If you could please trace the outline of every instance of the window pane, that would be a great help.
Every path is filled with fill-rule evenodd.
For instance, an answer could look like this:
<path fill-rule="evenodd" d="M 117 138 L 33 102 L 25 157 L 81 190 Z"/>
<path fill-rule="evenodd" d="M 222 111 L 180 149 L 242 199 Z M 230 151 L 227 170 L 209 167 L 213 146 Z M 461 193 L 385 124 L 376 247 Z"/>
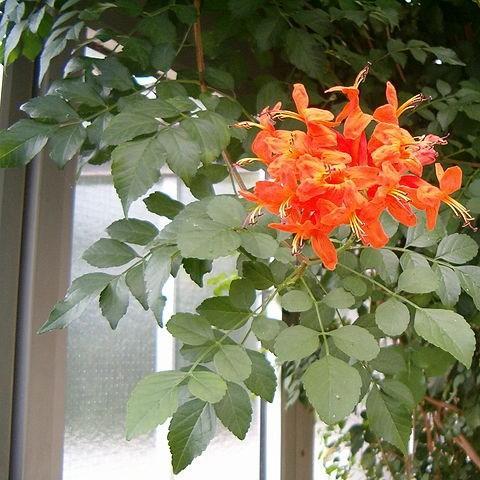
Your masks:
<path fill-rule="evenodd" d="M 174 479 L 171 472 L 170 459 L 166 437 L 168 422 L 156 432 L 128 442 L 124 438 L 124 423 L 126 403 L 130 392 L 139 379 L 151 372 L 181 367 L 183 361 L 167 331 L 157 327 L 153 315 L 144 311 L 132 297 L 127 314 L 120 322 L 116 331 L 112 331 L 96 305 L 91 305 L 82 318 L 69 326 L 64 457 L 64 480 L 104 479 L 130 480 Z M 121 206 L 111 182 L 110 176 L 98 168 L 90 168 L 83 173 L 77 186 L 75 200 L 72 278 L 92 270 L 81 258 L 83 251 L 98 238 L 111 222 L 122 217 Z M 216 436 L 202 456 L 176 478 L 180 480 L 208 478 L 212 480 L 259 479 L 260 439 L 259 401 L 255 400 L 251 430 L 244 441 L 238 440 L 219 423 Z M 181 270 L 177 278 L 167 282 L 165 294 L 169 300 L 165 315 L 166 321 L 173 311 L 193 311 L 203 298 L 213 294 L 214 285 L 201 289 Z M 176 178 L 165 176 L 156 188 L 184 202 L 192 200 L 188 191 L 178 188 Z M 141 201 L 132 205 L 130 217 L 150 220 L 160 228 L 162 219 L 149 213 Z M 234 271 L 234 260 L 226 260 L 216 262 L 216 269 L 205 280 L 222 273 L 229 275 Z M 272 473 L 277 472 L 278 458 L 275 441 L 274 448 L 268 451 L 268 458 L 272 465 Z M 277 405 L 270 419 L 274 429 L 279 427 Z M 217 190 L 231 193 L 231 185 L 227 182 Z"/>

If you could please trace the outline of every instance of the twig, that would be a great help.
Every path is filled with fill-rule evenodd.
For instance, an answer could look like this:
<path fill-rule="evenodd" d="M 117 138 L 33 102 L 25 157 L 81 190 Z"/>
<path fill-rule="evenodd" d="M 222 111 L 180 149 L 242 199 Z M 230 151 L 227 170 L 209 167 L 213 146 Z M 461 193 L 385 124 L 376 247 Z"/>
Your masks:
<path fill-rule="evenodd" d="M 247 190 L 247 187 L 238 171 L 236 170 L 230 157 L 227 151 L 223 150 L 225 151 L 222 151 L 222 156 L 227 167 L 230 173 L 231 177 L 235 179 L 237 183 L 241 190 Z"/>
<path fill-rule="evenodd" d="M 448 410 L 454 411 L 454 412 L 458 413 L 461 411 L 455 406 L 437 399 L 433 398 L 429 396 L 424 396 L 424 400 L 433 405 L 438 409 L 441 408 Z"/>
<path fill-rule="evenodd" d="M 194 24 L 194 37 L 195 43 L 196 61 L 198 74 L 200 85 L 200 89 L 202 93 L 207 92 L 207 87 L 205 79 L 205 65 L 203 49 L 202 36 L 201 31 L 200 8 L 200 0 L 194 0 L 194 5 L 196 12 L 196 20 Z"/>

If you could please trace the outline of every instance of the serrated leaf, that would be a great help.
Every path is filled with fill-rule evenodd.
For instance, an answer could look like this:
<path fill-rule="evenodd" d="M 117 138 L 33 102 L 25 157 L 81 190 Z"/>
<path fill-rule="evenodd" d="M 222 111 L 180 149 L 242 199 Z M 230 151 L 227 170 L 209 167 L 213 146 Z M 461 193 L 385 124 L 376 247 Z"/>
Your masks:
<path fill-rule="evenodd" d="M 229 297 L 231 302 L 234 307 L 244 310 L 249 310 L 251 306 L 252 306 L 256 299 L 256 293 L 253 285 L 251 281 L 247 279 L 236 279 L 231 282 L 229 290 Z"/>
<path fill-rule="evenodd" d="M 417 214 L 417 222 L 416 226 L 408 228 L 406 238 L 406 247 L 428 247 L 436 244 L 443 235 L 444 225 L 439 219 L 436 226 L 433 230 L 427 230 L 426 223 L 425 214 L 421 212 Z"/>
<path fill-rule="evenodd" d="M 102 98 L 96 90 L 93 85 L 86 83 L 81 79 L 64 79 L 53 82 L 49 89 L 49 93 L 54 93 L 69 101 L 71 103 L 78 104 L 82 104 L 93 107 L 104 106 L 104 102 Z"/>
<path fill-rule="evenodd" d="M 384 394 L 375 386 L 373 386 L 367 398 L 366 406 L 367 410 L 367 415 L 372 431 L 388 442 L 400 449 L 405 455 L 407 452 L 407 446 L 411 431 L 411 414 L 405 405 L 403 405 L 390 396 Z"/>
<path fill-rule="evenodd" d="M 328 355 L 311 364 L 304 375 L 302 381 L 309 400 L 314 407 L 321 420 L 328 424 L 333 424 L 340 421 L 351 412 L 358 402 L 362 383 L 360 376 L 357 370 L 341 360 Z"/>
<path fill-rule="evenodd" d="M 241 243 L 243 248 L 249 253 L 258 258 L 267 259 L 274 256 L 279 246 L 278 242 L 274 238 L 267 234 L 257 232 L 253 232 L 249 230 L 240 230 Z"/>
<path fill-rule="evenodd" d="M 471 297 L 475 304 L 476 308 L 480 310 L 480 267 L 467 265 L 467 266 L 456 267 L 455 271 L 459 277 L 462 289 Z"/>
<path fill-rule="evenodd" d="M 106 229 L 111 238 L 128 243 L 141 245 L 145 245 L 152 241 L 158 235 L 158 229 L 150 222 L 142 220 L 129 218 L 130 219 L 124 218 L 114 222 Z"/>
<path fill-rule="evenodd" d="M 447 352 L 439 348 L 432 345 L 428 345 L 415 350 L 412 354 L 412 361 L 420 368 L 424 369 L 428 376 L 435 376 L 444 375 L 447 371 L 455 362 L 455 358 Z"/>
<path fill-rule="evenodd" d="M 252 371 L 249 377 L 244 382 L 247 388 L 254 394 L 260 396 L 264 401 L 272 402 L 276 391 L 277 382 L 275 370 L 265 356 L 265 355 L 259 352 L 251 350 L 247 350 L 247 354 L 252 362 Z"/>
<path fill-rule="evenodd" d="M 400 259 L 400 263 L 403 270 L 411 268 L 422 267 L 429 267 L 429 263 L 427 259 L 422 255 L 416 252 L 412 251 L 407 251 L 402 254 Z"/>
<path fill-rule="evenodd" d="M 116 329 L 119 321 L 126 313 L 128 308 L 129 300 L 128 290 L 124 278 L 120 276 L 112 280 L 101 293 L 99 299 L 99 304 L 103 315 L 108 321 L 112 329 Z"/>
<path fill-rule="evenodd" d="M 152 430 L 157 426 L 164 423 L 168 418 L 174 414 L 178 407 L 179 393 L 178 387 L 186 377 L 186 373 L 177 371 L 163 371 L 148 375 L 138 382 L 130 396 L 127 405 L 126 428 L 126 436 L 128 440 Z"/>
<path fill-rule="evenodd" d="M 193 345 L 202 345 L 211 340 L 215 339 L 212 328 L 208 322 L 199 315 L 188 313 L 177 313 L 171 317 L 167 324 L 167 330 L 177 339 L 186 344 Z"/>
<path fill-rule="evenodd" d="M 199 111 L 196 115 L 185 120 L 182 123 L 183 128 L 189 133 L 190 137 L 200 146 L 202 162 L 207 164 L 213 162 L 229 144 L 230 139 L 230 135 L 227 124 L 223 117 L 216 113 L 209 111 Z"/>
<path fill-rule="evenodd" d="M 106 238 L 101 238 L 87 249 L 81 257 L 88 263 L 93 266 L 101 268 L 117 266 L 123 265 L 131 261 L 137 257 L 136 252 L 129 246 L 117 240 Z"/>
<path fill-rule="evenodd" d="M 238 438 L 243 440 L 250 426 L 252 415 L 252 407 L 248 393 L 240 385 L 231 382 L 227 382 L 227 391 L 222 400 L 214 405 L 215 413 L 225 427 Z"/>
<path fill-rule="evenodd" d="M 193 258 L 183 258 L 182 261 L 183 266 L 186 272 L 190 277 L 198 286 L 203 287 L 203 278 L 205 274 L 209 273 L 212 269 L 212 261 L 208 260 L 204 260 Z"/>
<path fill-rule="evenodd" d="M 322 301 L 324 303 L 329 306 L 333 308 L 348 308 L 355 304 L 355 299 L 352 294 L 348 292 L 343 288 L 335 288 L 326 294 Z"/>
<path fill-rule="evenodd" d="M 410 410 L 414 408 L 415 404 L 414 398 L 412 393 L 407 385 L 398 380 L 392 379 L 385 379 L 381 387 L 382 391 L 389 396 L 393 398 L 399 402 L 403 404 Z"/>
<path fill-rule="evenodd" d="M 437 249 L 436 256 L 437 259 L 442 259 L 452 263 L 459 264 L 465 263 L 473 259 L 478 254 L 478 246 L 475 240 L 469 236 L 464 234 L 455 233 L 443 238 L 439 244 Z"/>
<path fill-rule="evenodd" d="M 382 347 L 377 357 L 369 362 L 371 367 L 376 370 L 387 375 L 394 375 L 406 370 L 407 366 L 401 348 L 397 346 L 391 346 L 387 347 Z"/>
<path fill-rule="evenodd" d="M 147 114 L 139 112 L 125 111 L 115 116 L 110 122 L 103 133 L 102 138 L 103 142 L 108 145 L 118 145 L 133 139 L 138 136 L 156 132 L 160 124 L 157 119 Z"/>
<path fill-rule="evenodd" d="M 24 119 L 17 122 L 8 129 L 0 132 L 0 168 L 18 167 L 25 165 L 43 149 L 47 142 L 49 137 L 55 133 L 58 128 L 57 125 L 45 124 L 29 119 Z"/>
<path fill-rule="evenodd" d="M 131 203 L 138 198 L 147 192 L 149 188 L 156 183 L 160 176 L 160 169 L 165 162 L 166 158 L 165 151 L 158 136 L 148 139 L 130 142 L 120 145 L 113 150 L 112 155 L 112 170 L 113 182 L 118 195 L 120 197 L 125 215 L 127 215 Z"/>
<path fill-rule="evenodd" d="M 64 299 L 57 303 L 52 310 L 48 319 L 39 330 L 38 333 L 44 333 L 52 330 L 64 328 L 70 323 L 81 315 L 89 304 L 108 284 L 115 277 L 104 273 L 96 272 L 94 273 L 89 273 L 75 279 L 66 294 Z"/>
<path fill-rule="evenodd" d="M 443 305 L 448 306 L 453 306 L 458 302 L 461 291 L 460 281 L 454 270 L 445 266 L 436 264 L 432 267 L 438 278 L 438 288 L 435 290 Z"/>
<path fill-rule="evenodd" d="M 219 402 L 224 397 L 227 390 L 227 385 L 221 377 L 213 372 L 199 370 L 201 371 L 193 371 L 190 375 L 188 383 L 188 388 L 191 394 L 199 399 L 213 404 Z"/>
<path fill-rule="evenodd" d="M 291 312 L 302 312 L 307 311 L 311 309 L 313 304 L 311 299 L 307 293 L 301 290 L 290 290 L 281 296 L 281 305 L 284 310 Z"/>
<path fill-rule="evenodd" d="M 230 255 L 234 253 L 240 245 L 240 236 L 230 228 L 225 225 L 211 220 L 199 218 L 187 218 L 181 225 L 179 229 L 178 242 L 178 246 L 183 256 L 189 258 L 195 258 L 209 260 Z"/>
<path fill-rule="evenodd" d="M 216 369 L 221 376 L 228 381 L 239 382 L 246 380 L 250 375 L 252 371 L 252 362 L 243 347 L 239 345 L 226 345 L 222 344 L 219 351 L 215 355 L 213 360 Z"/>
<path fill-rule="evenodd" d="M 438 279 L 436 275 L 430 267 L 412 267 L 403 271 L 400 275 L 398 281 L 398 290 L 413 293 L 427 293 L 435 290 L 438 286 Z"/>
<path fill-rule="evenodd" d="M 403 333 L 408 326 L 410 319 L 410 314 L 408 308 L 401 302 L 391 297 L 390 299 L 378 306 L 375 312 L 375 320 L 379 328 L 386 334 L 390 336 L 397 336 Z"/>
<path fill-rule="evenodd" d="M 80 150 L 87 136 L 86 128 L 79 124 L 59 127 L 55 134 L 49 139 L 50 153 L 50 157 L 55 162 L 58 167 L 63 168 Z"/>
<path fill-rule="evenodd" d="M 189 185 L 195 175 L 200 162 L 201 151 L 198 145 L 182 127 L 163 128 L 157 136 L 158 139 L 166 153 L 166 160 L 171 170 L 183 180 L 186 185 Z"/>
<path fill-rule="evenodd" d="M 399 271 L 399 259 L 392 251 L 385 249 L 376 250 L 378 249 L 368 248 L 370 249 L 365 249 L 361 252 L 360 259 L 361 264 L 364 269 L 374 268 L 379 276 L 388 284 L 393 284 L 397 282 Z"/>
<path fill-rule="evenodd" d="M 133 296 L 135 297 L 144 309 L 144 310 L 148 310 L 148 302 L 147 297 L 146 286 L 144 278 L 144 272 L 145 264 L 142 262 L 129 269 L 125 276 L 125 280 L 128 287 Z"/>
<path fill-rule="evenodd" d="M 286 37 L 286 53 L 289 60 L 294 66 L 308 74 L 310 77 L 321 80 L 321 75 L 324 69 L 325 60 L 313 35 L 304 30 L 293 28 L 288 30 Z"/>
<path fill-rule="evenodd" d="M 251 280 L 257 290 L 263 290 L 267 289 L 272 286 L 275 282 L 273 275 L 271 271 L 268 266 L 263 263 L 259 262 L 249 262 L 243 262 L 242 268 L 244 277 L 245 277 Z"/>
<path fill-rule="evenodd" d="M 415 326 L 416 333 L 432 344 L 448 352 L 468 368 L 470 367 L 472 358 L 475 348 L 475 336 L 471 328 L 461 315 L 453 311 L 437 309 L 420 309 L 416 311 L 414 327 Z"/>
<path fill-rule="evenodd" d="M 216 418 L 213 406 L 206 402 L 196 399 L 183 404 L 173 415 L 169 428 L 168 439 L 170 449 L 172 456 L 172 464 L 173 472 L 177 474 L 190 464 L 194 458 L 200 455 L 205 449 L 214 436 L 216 425 Z"/>
<path fill-rule="evenodd" d="M 232 304 L 229 297 L 225 296 L 219 296 L 217 297 L 207 298 L 197 307 L 197 311 L 212 325 L 216 326 L 218 328 L 226 330 L 238 329 L 246 323 L 251 314 L 248 308 L 238 308 Z"/>
<path fill-rule="evenodd" d="M 36 97 L 23 104 L 20 109 L 27 113 L 31 118 L 38 119 L 36 118 L 54 120 L 58 122 L 65 122 L 75 120 L 80 121 L 77 112 L 63 99 L 56 95 L 46 95 L 44 96 Z"/>
<path fill-rule="evenodd" d="M 357 359 L 368 361 L 373 359 L 379 354 L 380 348 L 374 337 L 364 328 L 354 325 L 346 325 L 327 333 L 332 337 L 334 343 L 337 348 L 348 355 Z"/>
<path fill-rule="evenodd" d="M 172 220 L 176 215 L 182 211 L 184 207 L 183 203 L 180 202 L 169 197 L 169 196 L 162 192 L 157 191 L 152 193 L 148 197 L 143 200 L 146 206 L 149 211 L 156 214 L 160 216 L 164 216 Z"/>
<path fill-rule="evenodd" d="M 319 348 L 319 333 L 316 331 L 300 325 L 295 325 L 282 330 L 277 337 L 275 341 L 275 352 L 278 358 L 281 362 L 299 360 L 312 354 Z"/>
<path fill-rule="evenodd" d="M 153 250 L 151 256 L 146 262 L 144 275 L 145 281 L 148 304 L 160 326 L 162 325 L 163 311 L 165 304 L 165 298 L 162 294 L 163 288 L 170 275 L 172 260 L 172 256 L 176 250 L 174 247 L 161 247 Z"/>
<path fill-rule="evenodd" d="M 240 227 L 244 223 L 247 213 L 245 209 L 238 199 L 225 195 L 224 195 L 214 197 L 208 204 L 207 209 L 207 213 L 212 220 L 218 223 L 231 227 Z"/>
<path fill-rule="evenodd" d="M 282 321 L 268 318 L 263 316 L 258 316 L 253 319 L 252 325 L 252 331 L 259 341 L 271 341 L 275 339 L 282 330 L 286 328 L 286 323 Z"/>

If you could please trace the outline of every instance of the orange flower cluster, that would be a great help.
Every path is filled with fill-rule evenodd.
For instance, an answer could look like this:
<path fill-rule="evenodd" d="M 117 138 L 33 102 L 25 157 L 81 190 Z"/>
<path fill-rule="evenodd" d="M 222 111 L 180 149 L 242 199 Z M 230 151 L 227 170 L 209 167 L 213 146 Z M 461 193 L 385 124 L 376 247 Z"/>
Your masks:
<path fill-rule="evenodd" d="M 271 228 L 293 233 L 292 250 L 297 254 L 305 241 L 310 240 L 313 249 L 327 269 L 334 269 L 337 263 L 337 252 L 330 238 L 332 231 L 340 225 L 349 225 L 352 231 L 363 244 L 378 248 L 385 246 L 389 239 L 382 226 L 380 215 L 386 210 L 399 222 L 409 227 L 416 225 L 416 216 L 411 207 L 425 211 L 428 229 L 434 229 L 441 203 L 447 204 L 467 224 L 473 220 L 466 208 L 450 196 L 461 187 L 462 172 L 458 165 L 444 170 L 440 164 L 435 165 L 439 186 L 434 186 L 421 178 L 424 166 L 434 163 L 437 157 L 435 145 L 447 143 L 445 139 L 432 134 L 415 137 L 399 126 L 399 118 L 402 113 L 416 106 L 426 98 L 419 94 L 399 106 L 395 89 L 389 81 L 386 86 L 387 103 L 377 108 L 371 115 L 362 111 L 359 100 L 359 86 L 368 72 L 367 66 L 357 77 L 353 86 L 336 86 L 325 92 L 341 92 L 349 101 L 336 117 L 328 110 L 309 107 L 309 99 L 303 84 L 295 84 L 292 95 L 297 112 L 282 110 L 280 102 L 272 108 L 265 108 L 259 116 L 259 123 L 241 122 L 240 127 L 256 127 L 260 129 L 251 146 L 256 158 L 240 160 L 239 165 L 254 160 L 264 163 L 271 179 L 257 182 L 252 192 L 242 191 L 242 196 L 257 204 L 254 214 L 264 209 L 281 217 L 281 222 L 270 224 Z M 303 129 L 293 130 L 276 129 L 275 119 L 293 118 L 304 124 Z M 371 122 L 376 122 L 369 139 L 365 131 Z"/>

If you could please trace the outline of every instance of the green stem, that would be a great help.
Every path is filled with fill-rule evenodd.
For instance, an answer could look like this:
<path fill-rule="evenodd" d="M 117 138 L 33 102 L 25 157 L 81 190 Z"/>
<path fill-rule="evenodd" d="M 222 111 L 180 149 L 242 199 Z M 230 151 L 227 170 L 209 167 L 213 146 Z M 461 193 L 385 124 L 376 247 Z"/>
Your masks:
<path fill-rule="evenodd" d="M 313 294 L 313 293 L 304 278 L 302 276 L 301 281 L 308 293 L 313 302 L 322 336 L 324 340 L 326 355 L 330 355 L 327 335 L 322 322 L 320 313 L 317 300 Z"/>
<path fill-rule="evenodd" d="M 355 275 L 364 279 L 375 285 L 393 297 L 399 298 L 401 301 L 406 303 L 418 310 L 421 310 L 421 307 L 405 297 L 395 292 L 376 280 L 347 266 L 343 264 L 339 263 L 338 266 L 341 267 Z"/>

